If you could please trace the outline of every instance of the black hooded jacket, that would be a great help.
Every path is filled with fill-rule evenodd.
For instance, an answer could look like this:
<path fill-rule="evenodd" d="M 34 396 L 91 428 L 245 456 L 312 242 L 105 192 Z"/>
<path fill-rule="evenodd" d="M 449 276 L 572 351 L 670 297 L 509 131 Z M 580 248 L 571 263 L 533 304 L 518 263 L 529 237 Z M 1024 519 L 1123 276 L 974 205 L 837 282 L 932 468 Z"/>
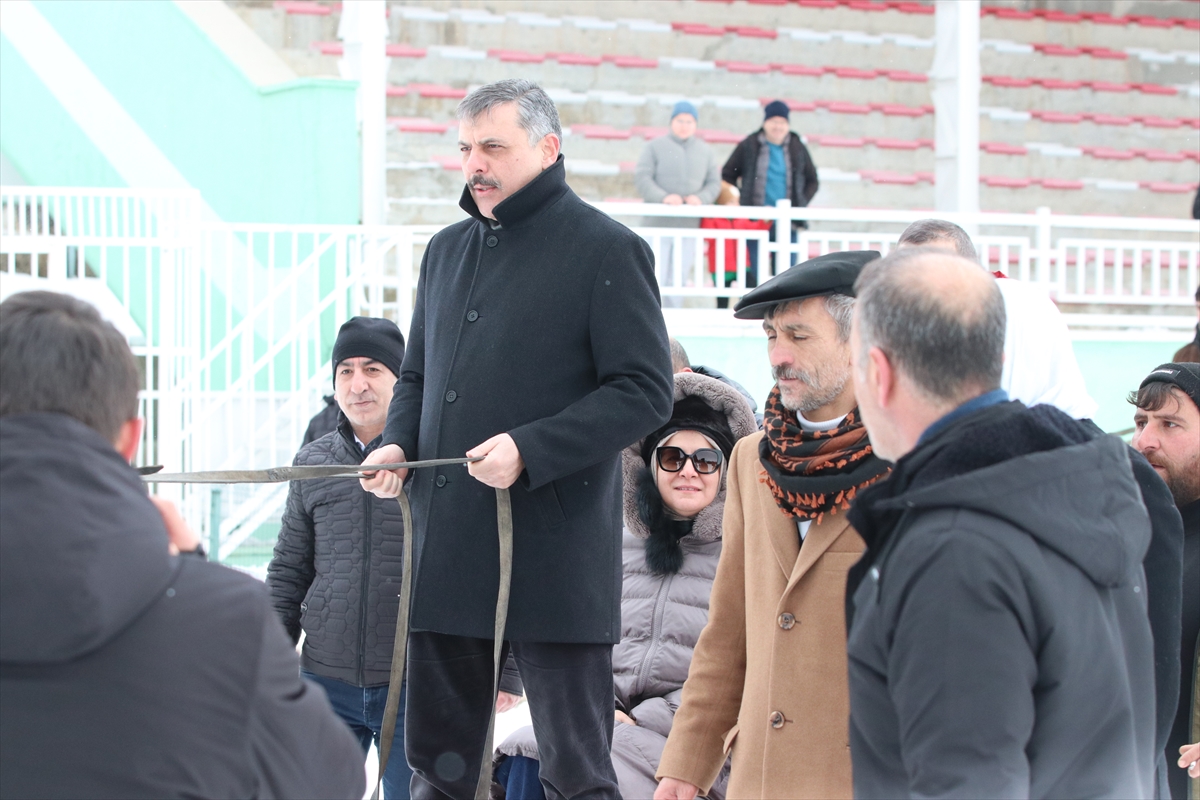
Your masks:
<path fill-rule="evenodd" d="M 1129 448 L 1115 437 L 1100 437 L 1052 407 L 1007 402 L 964 415 L 900 460 L 890 479 L 861 493 L 849 517 L 868 545 L 867 553 L 850 574 L 848 644 L 851 711 L 850 737 L 856 797 L 1089 797 L 1132 798 L 1152 796 L 1156 753 L 1153 649 L 1142 565 L 1151 529 L 1130 464 Z"/>
<path fill-rule="evenodd" d="M 138 476 L 97 432 L 62 414 L 22 414 L 0 419 L 0 797 L 139 798 L 194 797 L 362 797 L 365 783 L 359 744 L 330 708 L 323 691 L 300 678 L 294 650 L 272 610 L 265 587 L 253 578 L 195 558 L 170 556 L 165 526 Z"/>

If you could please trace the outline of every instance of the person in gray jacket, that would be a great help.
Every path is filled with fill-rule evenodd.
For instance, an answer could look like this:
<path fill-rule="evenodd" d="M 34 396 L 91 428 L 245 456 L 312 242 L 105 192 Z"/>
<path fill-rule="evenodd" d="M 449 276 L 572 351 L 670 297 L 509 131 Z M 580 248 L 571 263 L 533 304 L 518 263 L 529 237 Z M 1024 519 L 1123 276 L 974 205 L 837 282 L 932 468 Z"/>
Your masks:
<path fill-rule="evenodd" d="M 674 410 L 668 423 L 622 452 L 625 529 L 623 539 L 622 635 L 613 652 L 616 724 L 611 757 L 623 798 L 650 798 L 656 787 L 655 772 L 669 733 L 696 642 L 706 622 L 709 597 L 720 554 L 727 460 L 735 442 L 758 429 L 752 411 L 738 390 L 715 379 L 693 373 L 675 374 Z M 537 776 L 538 747 L 530 726 L 516 731 L 499 746 L 495 779 L 510 800 L 544 797 Z M 728 775 L 727 767 L 708 796 L 722 799 Z"/>
<path fill-rule="evenodd" d="M 635 185 L 640 196 L 648 203 L 697 206 L 714 203 L 720 190 L 720 177 L 714 153 L 705 141 L 696 135 L 698 116 L 695 106 L 687 101 L 680 101 L 673 106 L 669 132 L 646 143 L 637 163 L 635 173 Z M 661 286 L 683 286 L 694 265 L 697 250 L 695 240 L 685 239 L 680 254 L 681 273 L 676 278 L 673 238 L 663 238 L 658 249 L 658 273 Z M 699 228 L 699 217 L 649 217 L 644 224 L 651 227 Z M 681 305 L 681 298 L 666 296 L 663 306 Z"/>

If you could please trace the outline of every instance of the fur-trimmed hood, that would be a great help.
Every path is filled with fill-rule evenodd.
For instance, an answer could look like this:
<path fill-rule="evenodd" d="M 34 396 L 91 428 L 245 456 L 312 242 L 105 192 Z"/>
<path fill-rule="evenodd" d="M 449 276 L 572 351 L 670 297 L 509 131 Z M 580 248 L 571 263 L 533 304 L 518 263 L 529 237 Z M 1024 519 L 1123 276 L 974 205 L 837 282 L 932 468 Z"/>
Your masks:
<path fill-rule="evenodd" d="M 734 436 L 735 441 L 753 433 L 758 429 L 751 406 L 737 390 L 718 380 L 697 373 L 686 372 L 674 374 L 674 401 L 678 402 L 688 397 L 694 397 L 701 400 L 712 409 L 724 415 Z M 644 440 L 638 440 L 622 451 L 623 483 L 623 504 L 625 525 L 631 534 L 641 539 L 649 539 L 650 531 L 638 512 L 639 488 L 646 480 L 647 467 L 641 456 Z M 728 463 L 722 467 L 720 488 L 714 501 L 696 517 L 691 533 L 685 538 L 689 541 L 700 542 L 714 541 L 720 538 Z"/>

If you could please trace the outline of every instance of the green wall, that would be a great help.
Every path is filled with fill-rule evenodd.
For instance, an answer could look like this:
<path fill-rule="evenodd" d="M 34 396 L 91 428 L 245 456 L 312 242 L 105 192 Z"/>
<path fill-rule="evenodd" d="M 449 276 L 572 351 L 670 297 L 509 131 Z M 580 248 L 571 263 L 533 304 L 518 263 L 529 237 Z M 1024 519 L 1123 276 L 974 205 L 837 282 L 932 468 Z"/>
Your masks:
<path fill-rule="evenodd" d="M 36 0 L 35 6 L 222 220 L 237 222 L 316 223 L 356 223 L 359 218 L 359 151 L 355 106 L 356 82 L 328 79 L 303 79 L 268 87 L 256 87 L 173 3 L 156 0 Z M 124 182 L 87 138 L 86 129 L 75 124 L 7 40 L 1 48 L 0 148 L 24 176 L 34 185 L 125 186 Z"/>

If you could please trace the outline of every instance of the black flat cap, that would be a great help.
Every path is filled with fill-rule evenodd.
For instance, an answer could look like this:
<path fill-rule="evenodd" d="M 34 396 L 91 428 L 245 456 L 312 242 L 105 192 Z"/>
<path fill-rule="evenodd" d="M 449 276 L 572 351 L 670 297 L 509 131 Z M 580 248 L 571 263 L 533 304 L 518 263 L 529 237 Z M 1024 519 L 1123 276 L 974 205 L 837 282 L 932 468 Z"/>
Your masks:
<path fill-rule="evenodd" d="M 854 283 L 865 265 L 881 257 L 879 251 L 867 250 L 830 253 L 796 264 L 745 295 L 735 306 L 734 317 L 741 319 L 762 319 L 770 308 L 778 303 L 831 294 L 855 295 Z"/>

